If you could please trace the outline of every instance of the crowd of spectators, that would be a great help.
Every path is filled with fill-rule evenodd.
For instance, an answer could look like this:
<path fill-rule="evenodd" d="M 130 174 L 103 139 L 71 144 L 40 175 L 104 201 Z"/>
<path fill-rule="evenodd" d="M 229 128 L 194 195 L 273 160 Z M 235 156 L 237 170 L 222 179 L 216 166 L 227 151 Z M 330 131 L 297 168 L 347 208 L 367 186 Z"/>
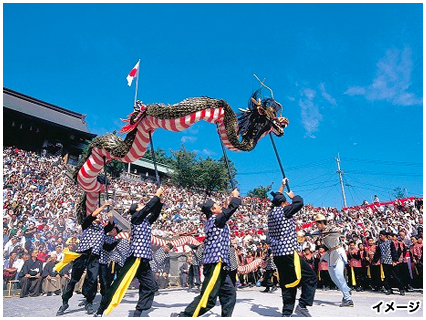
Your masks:
<path fill-rule="evenodd" d="M 68 170 L 60 156 L 42 156 L 33 152 L 21 150 L 14 147 L 4 147 L 3 152 L 3 255 L 5 280 L 22 278 L 22 265 L 37 251 L 37 260 L 42 262 L 43 268 L 53 259 L 59 262 L 62 258 L 62 251 L 67 245 L 71 249 L 77 245 L 82 232 L 76 221 L 75 207 L 82 194 L 81 190 L 69 177 Z M 410 198 L 403 202 L 397 201 L 382 205 L 377 201 L 372 205 L 365 204 L 360 206 L 341 210 L 334 208 L 319 208 L 307 205 L 294 217 L 298 229 L 302 229 L 307 232 L 313 232 L 316 228 L 313 220 L 316 214 L 320 213 L 341 229 L 346 246 L 350 241 L 365 242 L 370 235 L 376 241 L 380 230 L 385 230 L 399 234 L 409 250 L 423 234 L 423 206 L 422 199 Z M 206 200 L 207 194 L 166 185 L 165 202 L 161 215 L 153 226 L 153 234 L 158 237 L 171 239 L 177 236 L 192 235 L 201 241 L 204 237 L 204 218 L 198 206 Z M 268 237 L 267 214 L 271 205 L 268 199 L 244 197 L 240 208 L 229 222 L 232 237 L 237 249 L 240 264 L 249 263 L 253 258 L 258 257 Z M 115 200 L 115 209 L 119 212 L 124 212 L 132 202 L 149 200 L 156 190 L 156 184 L 149 180 L 131 181 L 120 179 L 111 179 L 109 189 Z M 312 253 L 317 253 L 318 247 L 314 238 L 306 237 L 301 245 L 303 249 L 309 248 Z M 228 200 L 228 194 L 213 193 L 208 196 L 225 205 Z"/>

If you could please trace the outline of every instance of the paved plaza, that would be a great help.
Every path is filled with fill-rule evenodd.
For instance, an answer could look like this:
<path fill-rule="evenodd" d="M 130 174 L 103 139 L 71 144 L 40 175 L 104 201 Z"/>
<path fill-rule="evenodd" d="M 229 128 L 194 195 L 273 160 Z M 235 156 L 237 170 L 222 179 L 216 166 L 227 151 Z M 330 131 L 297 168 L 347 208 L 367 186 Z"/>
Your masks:
<path fill-rule="evenodd" d="M 423 295 L 419 292 L 407 293 L 404 297 L 397 294 L 390 295 L 368 292 L 353 292 L 354 308 L 343 308 L 339 307 L 342 295 L 338 292 L 333 290 L 327 291 L 317 290 L 314 303 L 309 309 L 313 317 L 419 317 L 423 316 Z M 262 288 L 248 288 L 237 291 L 237 303 L 233 312 L 234 317 L 280 317 L 282 304 L 280 290 L 270 293 L 261 293 Z M 42 296 L 44 297 L 12 298 L 3 298 L 3 317 L 54 317 L 61 303 L 61 296 Z M 166 289 L 160 291 L 160 295 L 156 296 L 152 308 L 142 316 L 157 317 L 169 317 L 172 312 L 181 312 L 197 294 L 183 289 Z M 128 290 L 121 303 L 107 317 L 127 317 L 132 315 L 138 296 L 138 290 Z M 80 294 L 74 294 L 69 303 L 70 307 L 62 317 L 92 317 L 84 312 L 84 308 L 76 306 L 84 297 Z M 215 307 L 207 313 L 203 317 L 219 317 L 221 311 L 219 301 Z M 99 305 L 100 295 L 98 294 L 94 303 L 95 309 Z M 379 313 L 371 307 L 381 303 Z"/>

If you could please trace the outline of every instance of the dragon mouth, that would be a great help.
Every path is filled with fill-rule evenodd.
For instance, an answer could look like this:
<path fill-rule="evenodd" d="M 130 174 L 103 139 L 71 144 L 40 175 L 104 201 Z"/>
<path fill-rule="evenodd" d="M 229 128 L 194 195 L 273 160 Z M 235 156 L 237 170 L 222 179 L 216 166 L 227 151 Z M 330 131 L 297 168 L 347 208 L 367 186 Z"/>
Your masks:
<path fill-rule="evenodd" d="M 284 130 L 287 126 L 289 123 L 288 119 L 284 117 L 278 117 L 271 120 L 271 127 L 272 131 L 276 136 L 280 137 L 284 135 Z"/>

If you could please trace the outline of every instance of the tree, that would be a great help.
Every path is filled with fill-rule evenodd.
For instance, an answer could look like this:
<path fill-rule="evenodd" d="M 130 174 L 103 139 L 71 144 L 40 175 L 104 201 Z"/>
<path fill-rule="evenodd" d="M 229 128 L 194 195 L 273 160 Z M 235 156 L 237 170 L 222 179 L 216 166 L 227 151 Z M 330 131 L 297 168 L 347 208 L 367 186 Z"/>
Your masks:
<path fill-rule="evenodd" d="M 212 191 L 224 191 L 230 189 L 229 175 L 223 156 L 221 159 L 217 160 L 210 158 L 203 159 L 196 154 L 185 149 L 183 144 L 178 151 L 172 151 L 173 157 L 173 163 L 172 167 L 174 171 L 171 178 L 173 184 L 187 188 L 202 190 L 207 192 Z M 237 171 L 231 161 L 230 162 L 231 173 L 235 178 Z"/>
<path fill-rule="evenodd" d="M 90 144 L 92 140 L 88 140 L 86 139 L 84 143 L 85 143 L 83 148 L 79 157 L 79 159 L 84 159 L 88 153 L 89 151 Z"/>
<path fill-rule="evenodd" d="M 272 184 L 269 185 L 265 187 L 260 185 L 260 186 L 249 191 L 248 194 L 249 197 L 256 197 L 262 199 L 268 198 L 268 194 L 272 189 Z"/>
<path fill-rule="evenodd" d="M 167 155 L 167 151 L 161 148 L 156 148 L 158 149 L 154 151 L 155 157 L 155 159 L 157 163 L 166 165 L 170 166 L 174 166 L 174 160 L 172 156 Z M 148 148 L 145 153 L 143 157 L 143 158 L 151 160 L 153 160 L 151 148 Z"/>
<path fill-rule="evenodd" d="M 392 190 L 394 191 L 393 196 L 397 199 L 401 199 L 405 198 L 405 194 L 403 189 L 399 187 L 396 188 Z"/>
<path fill-rule="evenodd" d="M 195 167 L 197 163 L 196 153 L 188 151 L 185 148 L 182 144 L 178 151 L 171 151 L 174 158 L 173 168 L 173 172 L 171 175 L 171 180 L 173 184 L 187 188 L 191 188 L 195 187 L 196 175 L 196 171 Z"/>
<path fill-rule="evenodd" d="M 229 180 L 228 173 L 226 169 L 221 162 L 210 158 L 204 160 L 200 159 L 195 167 L 196 175 L 196 179 L 195 183 L 197 188 L 207 191 L 222 191 L 227 189 Z"/>
<path fill-rule="evenodd" d="M 226 187 L 222 190 L 228 190 L 232 189 L 232 186 L 230 180 L 229 173 L 224 156 L 223 156 L 218 160 L 222 165 L 223 167 L 226 172 L 227 182 Z M 236 186 L 238 185 L 238 181 L 235 178 L 237 173 L 237 169 L 235 167 L 233 162 L 228 157 L 228 163 L 230 168 L 230 172 L 235 185 Z"/>
<path fill-rule="evenodd" d="M 121 172 L 125 170 L 126 167 L 124 163 L 119 161 L 115 159 L 112 159 L 106 166 L 106 172 L 112 176 L 114 178 L 116 178 L 120 176 Z"/>

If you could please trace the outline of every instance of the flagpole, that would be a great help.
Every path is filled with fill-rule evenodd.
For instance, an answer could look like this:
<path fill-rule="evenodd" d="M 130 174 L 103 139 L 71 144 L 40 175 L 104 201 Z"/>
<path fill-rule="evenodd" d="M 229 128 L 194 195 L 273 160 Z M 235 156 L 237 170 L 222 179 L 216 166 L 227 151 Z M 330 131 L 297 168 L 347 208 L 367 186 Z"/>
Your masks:
<path fill-rule="evenodd" d="M 160 187 L 161 184 L 159 175 L 156 161 L 154 148 L 151 131 L 149 131 L 149 137 L 152 155 L 154 166 L 156 178 L 157 187 Z M 138 66 L 136 76 L 135 96 L 134 99 L 134 106 L 136 106 L 137 97 L 138 89 L 139 74 L 140 66 L 140 59 L 139 59 L 137 64 Z"/>
<path fill-rule="evenodd" d="M 137 97 L 138 89 L 139 74 L 140 66 L 140 58 L 138 61 L 138 67 L 136 77 L 135 95 L 134 98 L 134 106 L 136 106 Z"/>

